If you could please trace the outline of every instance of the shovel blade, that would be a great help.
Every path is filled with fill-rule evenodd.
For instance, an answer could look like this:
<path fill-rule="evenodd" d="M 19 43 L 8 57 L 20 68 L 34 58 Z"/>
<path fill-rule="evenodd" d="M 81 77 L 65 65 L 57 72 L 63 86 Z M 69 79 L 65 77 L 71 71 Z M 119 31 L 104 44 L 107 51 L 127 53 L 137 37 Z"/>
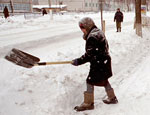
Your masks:
<path fill-rule="evenodd" d="M 9 54 L 5 56 L 5 60 L 6 59 L 11 62 L 12 62 L 17 65 L 27 68 L 31 68 L 41 60 L 39 58 L 27 53 L 17 49 L 13 48 L 9 53 Z"/>

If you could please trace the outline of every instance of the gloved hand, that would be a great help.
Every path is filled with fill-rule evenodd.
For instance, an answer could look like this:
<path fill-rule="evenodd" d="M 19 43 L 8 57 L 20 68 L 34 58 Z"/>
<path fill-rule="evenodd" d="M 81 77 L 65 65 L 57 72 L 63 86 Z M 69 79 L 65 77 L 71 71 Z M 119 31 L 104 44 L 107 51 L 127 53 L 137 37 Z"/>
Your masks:
<path fill-rule="evenodd" d="M 78 66 L 78 60 L 76 59 L 71 61 L 73 62 L 71 64 L 75 66 Z"/>

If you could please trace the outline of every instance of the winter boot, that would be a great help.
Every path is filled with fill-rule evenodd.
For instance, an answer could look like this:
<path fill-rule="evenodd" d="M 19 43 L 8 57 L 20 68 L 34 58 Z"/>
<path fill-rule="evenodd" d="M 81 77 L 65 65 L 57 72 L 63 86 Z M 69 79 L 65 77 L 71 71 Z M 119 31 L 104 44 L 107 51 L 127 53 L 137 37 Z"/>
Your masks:
<path fill-rule="evenodd" d="M 92 93 L 84 92 L 84 101 L 80 106 L 76 106 L 74 109 L 77 111 L 91 110 L 94 109 L 94 93 Z"/>
<path fill-rule="evenodd" d="M 117 30 L 116 32 L 118 32 L 118 27 Z"/>
<path fill-rule="evenodd" d="M 115 90 L 111 89 L 106 91 L 108 98 L 105 100 L 102 101 L 106 104 L 117 104 L 118 102 L 118 101 L 114 93 L 114 91 Z"/>

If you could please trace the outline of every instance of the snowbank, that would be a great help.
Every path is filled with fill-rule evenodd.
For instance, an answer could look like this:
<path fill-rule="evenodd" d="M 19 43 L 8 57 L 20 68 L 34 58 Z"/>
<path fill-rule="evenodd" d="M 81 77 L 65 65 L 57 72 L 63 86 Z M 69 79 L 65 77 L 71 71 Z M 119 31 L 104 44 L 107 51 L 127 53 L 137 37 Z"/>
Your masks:
<path fill-rule="evenodd" d="M 17 66 L 5 60 L 1 56 L 0 61 L 0 74 L 1 72 L 0 81 L 0 114 L 5 115 L 54 115 L 94 115 L 142 115 L 150 112 L 149 107 L 150 94 L 149 92 L 150 86 L 148 85 L 150 80 L 149 75 L 149 67 L 150 63 L 149 58 L 149 30 L 144 28 L 143 38 L 138 37 L 133 29 L 134 13 L 124 13 L 125 17 L 121 33 L 116 33 L 115 24 L 113 21 L 114 12 L 106 13 L 103 14 L 106 21 L 106 34 L 110 47 L 110 53 L 112 57 L 113 70 L 114 76 L 110 80 L 111 83 L 115 90 L 117 96 L 119 100 L 119 104 L 113 105 L 104 105 L 101 100 L 106 96 L 104 89 L 105 88 L 95 87 L 95 109 L 92 111 L 80 112 L 78 113 L 73 110 L 74 106 L 80 104 L 83 100 L 83 92 L 85 89 L 85 80 L 89 70 L 89 65 L 88 63 L 78 67 L 75 67 L 71 65 L 57 65 L 38 67 L 28 69 Z M 53 21 L 50 21 L 48 15 L 37 19 L 33 19 L 25 20 L 22 16 L 12 17 L 7 20 L 0 20 L 1 25 L 0 28 L 3 29 L 0 33 L 0 48 L 4 50 L 0 52 L 7 51 L 7 47 L 14 46 L 18 47 L 18 44 L 22 43 L 22 49 L 39 57 L 40 57 L 41 61 L 54 61 L 71 60 L 82 55 L 84 52 L 84 42 L 81 38 L 82 34 L 70 34 L 75 32 L 77 33 L 81 33 L 77 25 L 79 19 L 85 16 L 89 16 L 93 18 L 99 28 L 100 14 L 74 14 L 72 15 L 56 15 Z M 57 34 L 61 36 L 64 34 L 69 35 L 70 39 L 52 43 L 49 42 L 45 43 L 45 46 L 41 46 L 40 42 L 35 45 L 30 43 L 33 41 L 39 41 L 48 37 L 53 38 L 47 31 L 47 35 L 40 33 L 43 29 L 47 30 L 55 36 Z M 29 32 L 31 35 L 30 39 L 26 36 Z M 23 43 L 28 43 L 28 49 Z M 22 38 L 19 42 L 18 38 L 21 36 Z M 56 31 L 56 30 L 61 28 L 62 31 Z M 10 36 L 8 36 L 8 32 L 10 32 Z M 23 35 L 19 34 L 23 32 Z"/>

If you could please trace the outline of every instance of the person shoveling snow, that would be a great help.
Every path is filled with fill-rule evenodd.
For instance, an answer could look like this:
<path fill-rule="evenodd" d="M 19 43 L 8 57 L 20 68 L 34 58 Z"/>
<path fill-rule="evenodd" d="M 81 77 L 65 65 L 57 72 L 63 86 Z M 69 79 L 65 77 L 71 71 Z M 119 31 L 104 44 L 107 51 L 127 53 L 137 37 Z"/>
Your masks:
<path fill-rule="evenodd" d="M 94 22 L 91 18 L 87 17 L 85 17 L 79 21 L 79 25 L 81 29 L 81 30 L 84 34 L 82 39 L 86 40 L 86 51 L 84 55 L 83 55 L 79 58 L 73 60 L 72 64 L 76 66 L 83 64 L 87 62 L 90 62 L 90 71 L 88 76 L 86 80 L 87 84 L 87 89 L 84 93 L 84 101 L 80 106 L 76 106 L 74 109 L 77 111 L 91 110 L 94 109 L 94 86 L 102 86 L 104 87 L 108 97 L 106 100 L 103 100 L 104 103 L 109 104 L 114 104 L 118 103 L 118 101 L 114 93 L 114 91 L 110 84 L 108 80 L 112 75 L 111 60 L 111 58 L 108 51 L 109 48 L 108 43 L 104 34 L 101 30 L 97 28 Z"/>

